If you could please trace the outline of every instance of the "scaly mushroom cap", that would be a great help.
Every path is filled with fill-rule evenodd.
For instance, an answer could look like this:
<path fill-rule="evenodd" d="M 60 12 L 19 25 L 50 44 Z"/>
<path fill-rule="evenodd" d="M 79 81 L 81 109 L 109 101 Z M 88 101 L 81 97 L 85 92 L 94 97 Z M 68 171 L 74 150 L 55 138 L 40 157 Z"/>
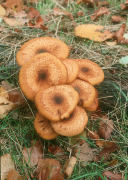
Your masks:
<path fill-rule="evenodd" d="M 96 93 L 95 88 L 90 84 L 89 83 L 82 80 L 76 79 L 75 81 L 70 84 L 71 85 L 73 86 L 75 90 L 79 93 L 80 100 L 79 101 L 79 105 L 84 106 L 82 107 L 87 107 L 91 105 L 93 103 Z"/>
<path fill-rule="evenodd" d="M 50 87 L 51 85 L 55 85 L 62 84 L 66 83 L 67 79 L 67 71 L 63 63 L 58 59 L 54 56 L 48 53 L 41 53 L 43 54 L 39 54 L 33 57 L 34 58 L 23 66 L 21 68 L 19 75 L 19 80 L 20 86 L 25 95 L 28 99 L 33 100 L 35 96 L 36 93 L 42 88 L 44 89 Z"/>
<path fill-rule="evenodd" d="M 95 89 L 96 94 L 94 100 L 90 106 L 86 107 L 86 110 L 91 111 L 91 112 L 96 111 L 99 105 L 98 95 L 98 91 L 96 90 Z"/>
<path fill-rule="evenodd" d="M 71 83 L 72 82 L 77 78 L 79 70 L 79 68 L 76 62 L 70 59 L 66 59 L 64 60 L 63 61 L 63 62 L 67 69 L 68 76 L 67 83 Z"/>
<path fill-rule="evenodd" d="M 76 106 L 75 110 L 73 112 L 70 117 L 61 121 L 57 122 L 51 122 L 52 128 L 53 126 L 54 131 L 61 135 L 66 136 L 74 136 L 79 134 L 82 133 L 88 121 L 88 117 L 84 109 L 78 106 Z"/>
<path fill-rule="evenodd" d="M 76 61 L 79 67 L 79 71 L 78 78 L 79 78 L 88 82 L 93 85 L 96 85 L 100 83 L 104 80 L 104 73 L 100 66 L 93 62 L 87 59 L 74 59 L 75 63 Z"/>
<path fill-rule="evenodd" d="M 55 139 L 58 135 L 53 129 L 49 121 L 42 116 L 38 113 L 37 113 L 34 121 L 34 125 L 35 129 L 40 136 L 41 137 L 47 140 Z"/>
<path fill-rule="evenodd" d="M 79 95 L 78 94 L 74 89 L 74 88 L 69 85 L 59 85 L 57 86 L 53 86 L 47 89 L 39 91 L 35 97 L 35 103 L 37 108 L 40 113 L 48 119 L 52 121 L 58 121 L 65 118 L 69 117 L 72 112 L 77 104 L 79 99 Z"/>
<path fill-rule="evenodd" d="M 67 45 L 62 41 L 61 40 L 50 37 L 41 37 L 37 38 L 30 40 L 24 44 L 18 52 L 16 56 L 16 59 L 19 65 L 21 65 L 21 66 L 33 58 L 34 56 L 43 52 L 48 52 L 53 55 L 60 59 L 64 59 L 68 57 L 69 53 L 69 49 Z"/>

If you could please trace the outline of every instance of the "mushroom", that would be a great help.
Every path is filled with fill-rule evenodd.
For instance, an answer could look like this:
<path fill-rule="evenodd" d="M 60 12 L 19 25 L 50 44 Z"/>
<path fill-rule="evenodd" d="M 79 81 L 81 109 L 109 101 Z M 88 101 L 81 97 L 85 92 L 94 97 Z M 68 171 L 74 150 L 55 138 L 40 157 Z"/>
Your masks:
<path fill-rule="evenodd" d="M 99 105 L 98 94 L 98 92 L 95 88 L 95 92 L 96 92 L 94 100 L 90 106 L 86 107 L 86 110 L 91 111 L 91 112 L 96 111 Z"/>
<path fill-rule="evenodd" d="M 66 83 L 67 79 L 67 71 L 63 63 L 58 59 L 54 56 L 48 53 L 40 53 L 42 54 L 35 55 L 32 59 L 32 60 L 27 63 L 23 66 L 21 68 L 19 75 L 19 83 L 21 88 L 25 95 L 28 99 L 33 100 L 35 96 L 36 93 L 42 88 L 44 89 L 49 87 L 53 85 L 63 84 Z"/>
<path fill-rule="evenodd" d="M 35 129 L 40 136 L 41 137 L 44 139 L 48 140 L 55 139 L 58 135 L 53 129 L 49 121 L 42 116 L 38 113 L 37 113 L 34 121 L 34 125 Z"/>
<path fill-rule="evenodd" d="M 63 62 L 67 69 L 68 76 L 67 83 L 71 83 L 72 82 L 77 78 L 79 70 L 79 68 L 76 62 L 70 59 L 66 59 L 64 60 L 63 61 Z"/>
<path fill-rule="evenodd" d="M 45 52 L 48 52 L 52 54 L 58 58 L 60 59 L 64 59 L 68 57 L 69 53 L 69 49 L 67 45 L 62 41 L 61 40 L 50 37 L 39 37 L 28 41 L 24 44 L 18 52 L 16 56 L 16 59 L 19 65 L 21 65 L 21 66 L 32 59 L 35 55 Z"/>
<path fill-rule="evenodd" d="M 74 136 L 79 134 L 82 133 L 88 121 L 88 117 L 84 109 L 78 106 L 76 106 L 75 110 L 73 112 L 70 117 L 61 121 L 55 122 L 51 122 L 51 124 L 55 132 L 61 135 L 66 136 Z"/>
<path fill-rule="evenodd" d="M 74 88 L 79 94 L 80 99 L 79 100 L 79 105 L 84 106 L 82 107 L 87 107 L 91 105 L 93 103 L 96 93 L 95 88 L 90 84 L 89 83 L 82 80 L 76 79 L 75 81 L 70 84 L 70 86 L 71 84 Z"/>
<path fill-rule="evenodd" d="M 74 59 L 75 63 L 76 61 L 79 67 L 79 71 L 78 78 L 79 78 L 88 82 L 93 85 L 96 85 L 100 83 L 104 80 L 104 73 L 100 66 L 97 64 L 87 59 Z"/>
<path fill-rule="evenodd" d="M 37 108 L 40 113 L 41 114 L 48 119 L 52 121 L 58 121 L 65 118 L 68 118 L 76 106 L 78 102 L 79 98 L 79 96 L 77 92 L 76 92 L 72 86 L 68 85 L 60 85 L 56 86 L 53 86 L 47 89 L 39 91 L 35 97 L 35 103 Z"/>

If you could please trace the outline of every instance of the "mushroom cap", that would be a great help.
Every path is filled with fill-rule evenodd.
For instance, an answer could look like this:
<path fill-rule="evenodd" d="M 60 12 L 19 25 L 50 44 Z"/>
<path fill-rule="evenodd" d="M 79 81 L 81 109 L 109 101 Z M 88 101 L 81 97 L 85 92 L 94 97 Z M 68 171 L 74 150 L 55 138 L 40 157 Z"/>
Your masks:
<path fill-rule="evenodd" d="M 34 121 L 34 125 L 35 129 L 40 136 L 41 137 L 44 139 L 48 140 L 55 139 L 58 135 L 53 129 L 49 121 L 42 116 L 38 113 L 37 113 Z"/>
<path fill-rule="evenodd" d="M 58 121 L 65 118 L 69 117 L 72 112 L 77 104 L 79 99 L 79 95 L 78 94 L 74 89 L 72 86 L 68 85 L 60 85 L 56 86 L 53 86 L 47 89 L 39 91 L 35 97 L 35 103 L 37 108 L 40 113 L 41 114 L 48 119 L 52 121 Z"/>
<path fill-rule="evenodd" d="M 67 79 L 67 71 L 63 63 L 58 59 L 54 56 L 48 53 L 42 53 L 32 57 L 34 58 L 23 66 L 21 68 L 19 75 L 19 80 L 20 86 L 25 95 L 28 99 L 33 100 L 35 96 L 35 95 L 41 88 L 45 89 L 51 86 L 52 85 L 62 84 L 66 83 Z"/>
<path fill-rule="evenodd" d="M 70 84 L 71 85 L 73 86 L 75 90 L 79 93 L 80 101 L 79 99 L 79 104 L 83 106 L 83 107 L 87 107 L 91 105 L 93 102 L 96 95 L 96 93 L 95 89 L 92 85 L 87 82 L 82 80 L 76 79 L 75 81 Z"/>
<path fill-rule="evenodd" d="M 22 45 L 21 49 L 18 52 L 16 56 L 16 59 L 19 65 L 21 65 L 21 66 L 30 60 L 37 54 L 39 54 L 43 52 L 48 52 L 53 55 L 60 59 L 64 59 L 68 57 L 69 53 L 69 49 L 67 45 L 62 41 L 61 40 L 50 37 L 39 37 L 28 41 Z"/>
<path fill-rule="evenodd" d="M 95 88 L 96 94 L 94 100 L 90 106 L 86 107 L 86 110 L 91 111 L 91 112 L 96 111 L 99 105 L 98 94 L 98 92 Z"/>
<path fill-rule="evenodd" d="M 104 80 L 104 73 L 101 67 L 97 64 L 87 59 L 74 59 L 75 63 L 76 61 L 79 67 L 79 71 L 78 78 L 79 78 L 88 82 L 93 85 L 96 85 L 100 83 Z"/>
<path fill-rule="evenodd" d="M 76 62 L 71 59 L 66 59 L 64 60 L 63 61 L 63 62 L 67 69 L 68 76 L 67 83 L 71 83 L 72 82 L 77 78 L 79 70 L 79 68 Z"/>
<path fill-rule="evenodd" d="M 61 135 L 66 136 L 74 136 L 79 134 L 82 133 L 88 121 L 88 117 L 86 112 L 85 111 L 82 107 L 76 106 L 76 107 L 70 117 L 61 121 L 55 122 L 51 122 L 52 128 L 53 126 L 54 131 Z"/>

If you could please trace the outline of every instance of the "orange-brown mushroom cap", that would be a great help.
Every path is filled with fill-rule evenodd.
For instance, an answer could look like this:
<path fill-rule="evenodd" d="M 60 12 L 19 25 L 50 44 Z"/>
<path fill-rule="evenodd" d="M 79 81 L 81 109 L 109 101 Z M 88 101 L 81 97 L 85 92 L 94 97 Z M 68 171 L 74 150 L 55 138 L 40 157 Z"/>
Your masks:
<path fill-rule="evenodd" d="M 88 117 L 84 109 L 78 106 L 77 105 L 71 116 L 68 118 L 61 121 L 55 122 L 51 122 L 52 128 L 53 126 L 54 131 L 61 135 L 66 136 L 74 136 L 79 134 L 82 133 L 88 121 Z"/>
<path fill-rule="evenodd" d="M 76 61 L 79 67 L 79 71 L 78 78 L 79 78 L 88 82 L 93 85 L 96 85 L 100 83 L 104 80 L 104 73 L 101 67 L 97 64 L 87 59 L 74 59 L 75 63 Z"/>
<path fill-rule="evenodd" d="M 54 56 L 48 53 L 41 53 L 43 54 L 39 54 L 33 57 L 34 58 L 23 66 L 21 68 L 19 75 L 19 80 L 20 86 L 25 95 L 28 99 L 33 100 L 35 96 L 36 93 L 42 88 L 44 89 L 50 87 L 51 85 L 55 85 L 62 84 L 66 83 L 67 79 L 67 71 L 63 63 L 58 59 Z"/>
<path fill-rule="evenodd" d="M 69 49 L 67 45 L 62 41 L 61 40 L 50 37 L 41 37 L 37 38 L 30 40 L 24 44 L 18 52 L 16 56 L 16 59 L 19 65 L 23 65 L 24 64 L 33 58 L 34 56 L 43 52 L 48 52 L 53 55 L 60 59 L 64 59 L 68 57 L 69 53 Z"/>
<path fill-rule="evenodd" d="M 49 121 L 38 113 L 37 113 L 34 121 L 34 125 L 35 129 L 40 136 L 41 137 L 47 140 L 55 139 L 58 135 L 53 129 Z"/>
<path fill-rule="evenodd" d="M 65 118 L 69 117 L 72 112 L 77 104 L 79 99 L 79 95 L 78 94 L 74 89 L 72 86 L 68 85 L 59 85 L 57 86 L 53 86 L 47 89 L 39 91 L 35 97 L 35 103 L 37 108 L 40 113 L 48 119 L 52 121 L 58 121 Z"/>
<path fill-rule="evenodd" d="M 71 83 L 72 82 L 77 78 L 79 70 L 79 68 L 76 62 L 71 59 L 67 59 L 63 60 L 64 65 L 66 66 L 68 75 L 67 82 L 67 83 Z"/>
<path fill-rule="evenodd" d="M 91 84 L 87 82 L 82 80 L 76 79 L 75 81 L 70 84 L 71 85 L 73 86 L 75 90 L 79 93 L 80 100 L 79 101 L 79 105 L 84 106 L 82 107 L 87 107 L 91 105 L 93 103 L 96 93 L 95 89 Z"/>
<path fill-rule="evenodd" d="M 94 100 L 90 106 L 86 107 L 86 110 L 91 111 L 91 112 L 96 111 L 99 105 L 98 94 L 97 89 L 96 91 L 95 89 L 96 93 Z"/>

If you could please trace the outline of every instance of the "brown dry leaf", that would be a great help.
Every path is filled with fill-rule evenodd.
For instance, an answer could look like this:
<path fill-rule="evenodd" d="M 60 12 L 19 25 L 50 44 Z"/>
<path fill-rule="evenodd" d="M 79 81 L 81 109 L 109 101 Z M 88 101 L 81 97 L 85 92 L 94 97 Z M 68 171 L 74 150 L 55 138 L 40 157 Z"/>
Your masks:
<path fill-rule="evenodd" d="M 109 9 L 105 7 L 101 7 L 101 8 L 95 11 L 94 15 L 91 16 L 91 20 L 95 20 L 99 17 L 105 14 L 109 15 L 110 14 Z"/>
<path fill-rule="evenodd" d="M 105 139 L 109 139 L 113 130 L 114 130 L 113 125 L 114 127 L 113 121 L 108 119 L 108 118 L 104 116 L 103 118 L 102 116 L 102 121 L 100 121 L 99 126 L 98 133 L 100 136 L 101 137 Z"/>
<path fill-rule="evenodd" d="M 77 13 L 78 18 L 80 16 L 84 16 L 84 12 L 83 11 L 80 11 L 78 12 Z"/>
<path fill-rule="evenodd" d="M 120 5 L 121 6 L 121 10 L 128 10 L 128 0 L 126 0 L 126 2 L 125 3 Z"/>
<path fill-rule="evenodd" d="M 69 158 L 65 165 L 65 171 L 64 172 L 68 178 L 71 176 L 74 169 L 75 165 L 77 161 L 76 157 L 72 156 L 71 158 L 70 156 L 70 160 Z"/>
<path fill-rule="evenodd" d="M 94 132 L 89 130 L 88 133 L 88 137 L 90 137 L 90 138 L 95 140 L 96 139 L 100 139 L 100 138 L 96 131 L 94 131 Z"/>
<path fill-rule="evenodd" d="M 7 178 L 7 180 L 23 180 L 25 179 L 21 176 L 19 174 L 16 170 L 12 170 L 10 171 L 9 172 Z"/>
<path fill-rule="evenodd" d="M 125 19 L 123 17 L 119 16 L 112 16 L 111 18 L 113 23 L 119 23 L 123 21 L 125 21 Z"/>
<path fill-rule="evenodd" d="M 38 163 L 37 169 L 36 171 L 38 175 L 38 179 L 41 180 L 63 180 L 64 178 L 62 173 L 61 172 L 61 166 L 59 162 L 60 161 L 58 161 L 54 159 L 50 159 L 46 158 L 47 159 L 40 159 Z"/>
<path fill-rule="evenodd" d="M 11 154 L 6 154 L 2 156 L 1 159 L 1 180 L 5 180 L 7 177 L 10 170 L 14 170 L 15 169 L 14 164 L 10 155 Z"/>
<path fill-rule="evenodd" d="M 58 8 L 54 8 L 53 10 L 53 14 L 56 16 L 62 15 L 67 16 L 72 20 L 74 19 L 72 14 L 69 12 Z"/>
<path fill-rule="evenodd" d="M 35 18 L 39 16 L 40 16 L 40 15 L 39 11 L 32 7 L 30 8 L 29 9 L 28 17 L 31 19 Z"/>
<path fill-rule="evenodd" d="M 5 8 L 0 5 L 0 17 L 2 18 L 6 15 L 6 11 Z"/>
<path fill-rule="evenodd" d="M 0 87 L 0 119 L 4 118 L 8 113 L 8 112 L 14 108 L 14 104 L 8 100 L 9 97 L 7 91 L 2 87 Z"/>
<path fill-rule="evenodd" d="M 113 33 L 109 32 L 111 31 L 105 30 L 104 32 L 104 26 L 92 24 L 81 24 L 83 25 L 78 25 L 75 29 L 75 36 L 79 36 L 80 37 L 89 39 L 95 41 L 102 42 L 108 39 L 111 39 L 113 37 Z"/>
<path fill-rule="evenodd" d="M 120 28 L 116 33 L 115 31 L 114 38 L 117 39 L 117 42 L 123 44 L 128 44 L 128 39 L 126 39 L 124 38 L 124 34 L 126 29 L 126 25 L 127 24 L 123 23 Z"/>
<path fill-rule="evenodd" d="M 104 142 L 104 147 L 99 154 L 99 156 L 98 154 L 95 158 L 95 161 L 98 161 L 102 159 L 103 157 L 104 160 L 108 160 L 110 156 L 111 153 L 116 151 L 117 149 L 118 151 L 118 146 L 113 142 L 108 142 L 105 144 Z"/>
<path fill-rule="evenodd" d="M 27 24 L 28 20 L 29 19 L 17 18 L 12 18 L 4 17 L 3 19 L 5 23 L 9 25 L 10 26 L 21 26 L 25 25 L 26 22 Z"/>
<path fill-rule="evenodd" d="M 81 145 L 79 145 L 75 146 L 75 150 L 74 148 L 75 153 L 75 157 L 81 162 L 82 162 L 83 165 L 86 165 L 88 162 L 93 160 L 95 155 L 94 152 L 98 151 L 95 149 L 90 148 L 87 142 L 85 142 Z"/>
<path fill-rule="evenodd" d="M 109 6 L 109 2 L 107 1 L 99 1 L 98 4 L 98 6 Z"/>
<path fill-rule="evenodd" d="M 49 145 L 51 146 L 48 146 L 48 151 L 53 154 L 58 158 L 62 160 L 63 159 L 67 159 L 67 157 L 64 152 L 64 151 L 61 147 L 53 145 Z"/>
<path fill-rule="evenodd" d="M 123 178 L 121 174 L 116 174 L 118 173 L 114 174 L 113 172 L 109 171 L 105 171 L 103 174 L 103 176 L 105 176 L 110 179 L 113 180 L 123 180 Z"/>
<path fill-rule="evenodd" d="M 33 166 L 37 165 L 37 164 L 39 160 L 40 159 L 41 159 L 43 155 L 43 151 L 41 146 L 38 140 L 36 143 L 32 142 L 32 146 L 29 148 L 25 148 L 25 146 L 22 152 L 26 162 L 31 166 Z"/>
<path fill-rule="evenodd" d="M 15 11 L 21 11 L 23 9 L 23 5 L 24 5 L 22 0 L 6 0 L 6 3 L 3 4 L 7 7 L 5 8 L 10 8 L 14 10 Z"/>
<path fill-rule="evenodd" d="M 97 5 L 99 0 L 77 0 L 77 4 L 84 3 L 88 6 L 95 7 L 93 6 Z"/>
<path fill-rule="evenodd" d="M 116 43 L 118 42 L 114 41 L 109 42 L 111 41 L 106 41 L 105 44 L 107 44 L 109 46 L 114 46 L 118 44 Z"/>

